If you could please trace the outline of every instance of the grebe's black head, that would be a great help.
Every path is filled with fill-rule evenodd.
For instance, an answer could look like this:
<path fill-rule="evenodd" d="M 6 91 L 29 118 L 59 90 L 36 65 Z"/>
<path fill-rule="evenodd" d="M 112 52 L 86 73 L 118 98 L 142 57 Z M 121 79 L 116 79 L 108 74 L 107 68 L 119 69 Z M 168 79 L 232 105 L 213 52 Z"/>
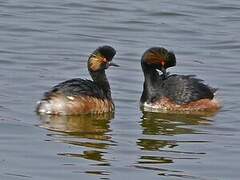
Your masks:
<path fill-rule="evenodd" d="M 108 68 L 110 66 L 119 66 L 116 64 L 111 62 L 116 53 L 115 49 L 110 46 L 100 46 L 102 47 L 98 47 L 90 56 L 88 62 L 88 67 L 90 71 L 95 71 L 104 70 Z"/>
<path fill-rule="evenodd" d="M 153 47 L 145 51 L 145 52 L 142 57 L 142 66 L 147 66 L 152 68 L 161 70 L 164 73 L 162 74 L 166 74 L 166 69 L 170 67 L 172 67 L 176 65 L 176 59 L 174 53 L 162 47 Z"/>

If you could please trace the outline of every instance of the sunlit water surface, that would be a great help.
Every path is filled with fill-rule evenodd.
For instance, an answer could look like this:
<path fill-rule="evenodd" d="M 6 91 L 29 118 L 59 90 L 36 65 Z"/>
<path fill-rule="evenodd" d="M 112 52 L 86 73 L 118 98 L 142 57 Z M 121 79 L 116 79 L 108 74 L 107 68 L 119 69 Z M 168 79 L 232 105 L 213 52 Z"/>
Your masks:
<path fill-rule="evenodd" d="M 239 62 L 240 42 L 239 30 L 240 26 L 240 1 L 236 0 L 172 1 L 159 1 L 155 0 L 145 1 L 109 1 L 103 0 L 79 1 L 75 0 L 63 1 L 53 0 L 44 2 L 40 1 L 26 0 L 16 1 L 0 0 L 0 7 L 0 121 L 0 180 L 12 180 L 39 179 L 43 180 L 110 179 L 118 180 L 125 179 L 199 179 L 207 180 L 224 179 L 239 179 L 240 175 L 239 167 L 240 157 L 240 128 L 239 109 L 240 103 L 239 88 L 240 66 Z M 163 46 L 174 51 L 177 57 L 177 67 L 170 69 L 171 73 L 186 74 L 195 74 L 214 87 L 218 87 L 218 98 L 223 102 L 223 107 L 219 113 L 210 117 L 204 117 L 185 115 L 173 115 L 141 112 L 138 106 L 143 84 L 143 76 L 140 65 L 140 59 L 143 52 L 151 46 Z M 99 116 L 77 116 L 73 117 L 39 116 L 34 113 L 35 103 L 41 98 L 43 92 L 59 82 L 76 77 L 89 78 L 86 66 L 88 55 L 97 47 L 106 44 L 111 45 L 118 50 L 114 61 L 122 67 L 109 69 L 107 73 L 109 78 L 116 107 L 116 114 L 106 114 Z"/>

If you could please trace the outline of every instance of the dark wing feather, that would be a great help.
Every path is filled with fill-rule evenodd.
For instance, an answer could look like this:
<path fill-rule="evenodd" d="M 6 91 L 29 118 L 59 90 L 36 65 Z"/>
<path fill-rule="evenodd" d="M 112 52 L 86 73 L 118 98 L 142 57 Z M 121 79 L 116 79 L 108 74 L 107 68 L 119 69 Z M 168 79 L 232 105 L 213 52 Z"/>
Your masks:
<path fill-rule="evenodd" d="M 188 103 L 194 101 L 207 98 L 207 99 L 211 99 L 214 97 L 214 93 L 216 90 L 204 84 L 202 80 L 198 79 L 193 76 L 175 75 L 169 75 L 161 84 L 163 91 L 164 89 L 163 94 L 178 104 Z"/>
<path fill-rule="evenodd" d="M 75 79 L 68 80 L 59 84 L 55 86 L 48 92 L 46 92 L 44 96 L 46 99 L 54 93 L 61 93 L 65 95 L 66 96 L 78 96 L 85 95 L 100 98 L 104 98 L 104 95 L 103 90 L 100 89 L 93 81 L 77 78 Z"/>

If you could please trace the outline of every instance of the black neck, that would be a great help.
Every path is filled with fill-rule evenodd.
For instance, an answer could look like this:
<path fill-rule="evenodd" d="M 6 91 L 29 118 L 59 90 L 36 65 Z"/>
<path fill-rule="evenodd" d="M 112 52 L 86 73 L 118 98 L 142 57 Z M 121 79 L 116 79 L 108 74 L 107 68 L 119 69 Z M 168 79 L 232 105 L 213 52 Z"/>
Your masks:
<path fill-rule="evenodd" d="M 143 92 L 141 98 L 141 102 L 145 102 L 145 101 L 149 102 L 153 101 L 153 99 L 158 93 L 159 95 L 158 83 L 159 85 L 159 75 L 158 71 L 154 68 L 148 65 L 143 62 L 142 63 L 142 68 L 144 75 L 144 81 Z"/>
<path fill-rule="evenodd" d="M 98 86 L 100 88 L 101 88 L 106 96 L 106 98 L 111 99 L 111 94 L 110 85 L 106 76 L 105 71 L 106 70 L 102 70 L 100 71 L 89 71 L 90 74 L 93 80 Z"/>

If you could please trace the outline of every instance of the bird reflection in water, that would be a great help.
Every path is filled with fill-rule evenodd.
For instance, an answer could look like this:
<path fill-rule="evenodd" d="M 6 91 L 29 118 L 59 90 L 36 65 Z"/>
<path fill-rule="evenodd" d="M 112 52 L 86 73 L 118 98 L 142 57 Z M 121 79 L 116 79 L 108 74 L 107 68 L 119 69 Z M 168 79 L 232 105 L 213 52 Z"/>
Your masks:
<path fill-rule="evenodd" d="M 203 125 L 211 125 L 211 118 L 214 114 L 197 115 L 189 114 L 169 114 L 165 113 L 143 112 L 143 115 L 141 119 L 140 124 L 142 128 L 142 132 L 143 136 L 137 140 L 137 145 L 141 150 L 141 154 L 137 162 L 136 166 L 137 168 L 154 170 L 159 172 L 159 175 L 168 176 L 187 176 L 184 172 L 173 170 L 160 168 L 159 166 L 163 164 L 170 164 L 174 163 L 178 159 L 198 159 L 206 153 L 193 150 L 184 150 L 184 144 L 191 144 L 200 145 L 203 143 L 210 143 L 205 140 L 199 139 L 200 134 L 206 133 L 197 130 L 196 126 Z M 197 138 L 199 140 L 193 140 Z"/>
<path fill-rule="evenodd" d="M 205 116 L 200 115 L 188 114 L 173 114 L 161 113 L 147 112 L 143 112 L 142 121 L 141 120 L 141 125 L 143 129 L 143 134 L 152 135 L 169 135 L 188 134 L 192 134 L 197 133 L 191 126 L 197 125 L 210 124 L 211 122 L 212 121 L 208 118 L 214 115 L 212 114 L 205 114 Z"/>
<path fill-rule="evenodd" d="M 101 162 L 103 165 L 107 165 L 107 160 L 103 157 L 105 152 L 108 147 L 114 145 L 114 142 L 111 141 L 111 136 L 107 134 L 111 131 L 109 123 L 114 117 L 114 113 L 103 113 L 105 114 L 91 115 L 65 116 L 53 115 L 40 115 L 40 127 L 47 129 L 51 131 L 53 136 L 56 135 L 57 141 L 72 145 L 75 147 L 83 147 L 80 149 L 76 149 L 82 151 L 82 153 L 71 152 L 58 153 L 58 155 L 68 156 L 73 157 L 80 157 L 88 160 L 92 160 L 97 162 Z"/>

